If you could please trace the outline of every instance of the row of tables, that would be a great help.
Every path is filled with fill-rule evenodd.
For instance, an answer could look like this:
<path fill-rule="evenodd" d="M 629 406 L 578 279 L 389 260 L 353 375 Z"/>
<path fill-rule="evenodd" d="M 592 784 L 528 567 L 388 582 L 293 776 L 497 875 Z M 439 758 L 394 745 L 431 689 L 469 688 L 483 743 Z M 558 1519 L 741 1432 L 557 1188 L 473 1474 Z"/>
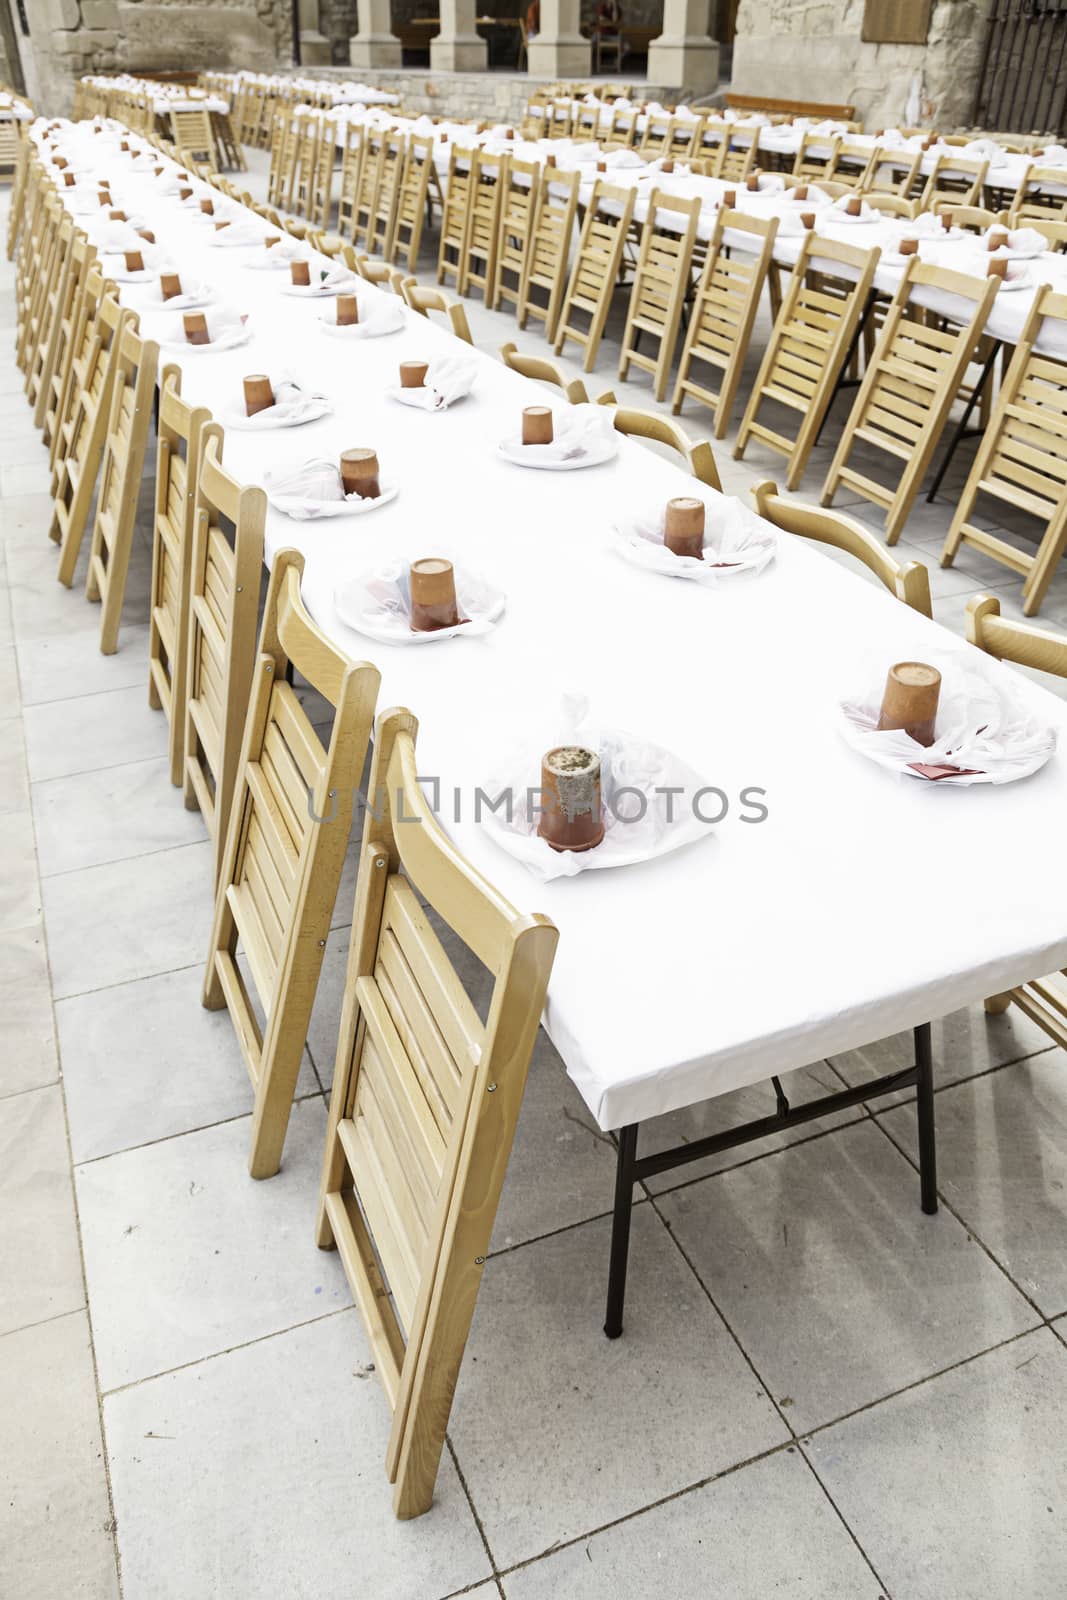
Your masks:
<path fill-rule="evenodd" d="M 601 1128 L 641 1121 L 904 1030 L 1067 964 L 1067 859 L 1062 848 L 1065 784 L 1062 754 L 1025 783 L 952 790 L 893 777 L 849 749 L 838 730 L 838 703 L 902 657 L 936 661 L 971 651 L 961 640 L 799 541 L 783 538 L 765 571 L 707 587 L 639 570 L 618 558 L 614 527 L 636 509 L 693 492 L 693 479 L 645 447 L 623 440 L 613 461 L 581 472 L 543 472 L 512 465 L 497 449 L 528 403 L 544 403 L 547 392 L 476 351 L 473 393 L 439 414 L 402 407 L 390 398 L 400 360 L 453 355 L 453 336 L 405 309 L 400 333 L 350 342 L 323 336 L 318 318 L 333 303 L 287 294 L 288 274 L 258 269 L 268 224 L 194 181 L 254 241 L 243 248 L 217 248 L 212 228 L 118 154 L 118 133 L 64 126 L 62 147 L 90 177 L 107 171 L 116 202 L 156 232 L 160 261 L 204 282 L 248 320 L 249 343 L 228 352 L 166 347 L 164 357 L 181 365 L 183 396 L 220 414 L 239 405 L 244 374 L 289 375 L 332 398 L 333 414 L 293 431 L 227 431 L 224 462 L 245 483 L 355 445 L 374 447 L 398 497 L 364 516 L 303 523 L 268 510 L 266 557 L 293 546 L 305 555 L 304 597 L 320 626 L 353 658 L 372 658 L 382 671 L 381 706 L 408 705 L 420 719 L 420 772 L 437 785 L 441 821 L 473 864 L 521 909 L 550 914 L 561 934 L 544 1024 Z M 727 798 L 727 815 L 688 847 L 646 863 L 541 883 L 501 848 L 474 812 L 474 796 L 519 746 L 536 785 L 540 753 L 565 734 L 574 696 L 586 702 L 593 722 L 666 747 Z M 506 593 L 506 611 L 492 633 L 414 648 L 374 644 L 341 621 L 337 588 L 380 564 L 446 553 Z M 178 318 L 159 306 L 154 282 L 119 284 L 146 337 L 164 340 Z M 1013 673 L 1020 695 L 1063 734 L 1067 705 Z M 755 823 L 741 793 L 756 790 L 768 815 Z M 1042 861 L 1040 893 L 1019 856 Z M 713 526 L 720 497 L 703 489 Z M 92 189 L 60 192 L 73 205 Z M 362 303 L 380 292 L 360 282 Z"/>

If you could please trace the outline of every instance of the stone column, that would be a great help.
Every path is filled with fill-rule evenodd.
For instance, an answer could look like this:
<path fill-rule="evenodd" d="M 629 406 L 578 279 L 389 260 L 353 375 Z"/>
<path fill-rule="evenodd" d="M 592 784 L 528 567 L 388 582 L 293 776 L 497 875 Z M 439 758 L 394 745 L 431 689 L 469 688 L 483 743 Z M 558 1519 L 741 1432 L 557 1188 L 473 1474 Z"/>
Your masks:
<path fill-rule="evenodd" d="M 331 50 L 329 42 L 320 31 L 319 0 L 298 0 L 299 38 L 301 65 L 305 67 L 331 64 Z"/>
<path fill-rule="evenodd" d="M 476 0 L 440 0 L 440 33 L 430 41 L 430 67 L 437 71 L 478 71 L 487 69 L 487 41 L 478 36 L 475 26 L 477 11 Z"/>
<path fill-rule="evenodd" d="M 552 78 L 588 78 L 591 71 L 591 43 L 579 33 L 580 0 L 541 0 L 540 17 L 542 30 L 528 43 L 528 70 L 531 75 Z"/>
<path fill-rule="evenodd" d="M 682 88 L 698 93 L 715 89 L 719 75 L 719 44 L 709 37 L 709 0 L 664 0 L 663 33 L 649 44 L 647 80 L 652 85 Z"/>
<path fill-rule="evenodd" d="M 350 61 L 353 67 L 375 67 L 398 68 L 402 65 L 402 49 L 400 41 L 391 31 L 391 0 L 358 0 L 358 30 L 350 42 Z"/>

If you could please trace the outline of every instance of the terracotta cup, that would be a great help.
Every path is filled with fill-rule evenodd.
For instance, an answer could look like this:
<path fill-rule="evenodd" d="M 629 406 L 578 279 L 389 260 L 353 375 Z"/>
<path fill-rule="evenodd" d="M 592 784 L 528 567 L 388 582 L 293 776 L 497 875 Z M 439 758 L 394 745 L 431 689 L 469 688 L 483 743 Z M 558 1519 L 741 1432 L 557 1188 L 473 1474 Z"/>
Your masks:
<path fill-rule="evenodd" d="M 199 203 L 199 208 L 202 214 L 210 216 L 214 214 L 214 207 L 213 200 L 209 198 L 202 198 Z"/>
<path fill-rule="evenodd" d="M 991 229 L 987 236 L 987 249 L 991 252 L 1007 245 L 1009 236 L 1006 230 L 1002 229 Z"/>
<path fill-rule="evenodd" d="M 153 173 L 155 177 L 162 176 L 165 170 L 162 166 L 156 165 L 153 169 Z"/>
<path fill-rule="evenodd" d="M 722 205 L 724 209 L 732 209 L 736 207 L 737 201 L 737 193 L 735 188 L 729 188 L 724 191 L 722 199 Z"/>
<path fill-rule="evenodd" d="M 608 169 L 606 161 L 597 161 L 596 166 L 597 173 L 606 173 Z"/>
<path fill-rule="evenodd" d="M 243 383 L 246 415 L 250 417 L 273 406 L 275 402 L 273 390 L 268 376 L 260 374 L 245 376 Z"/>
<path fill-rule="evenodd" d="M 757 170 L 750 173 L 746 178 L 746 189 L 751 192 L 758 192 L 760 187 L 760 172 Z"/>
<path fill-rule="evenodd" d="M 411 626 L 414 631 L 435 631 L 442 628 L 455 626 L 460 622 L 452 563 L 442 558 L 424 558 L 411 563 L 409 571 L 411 606 Z"/>
<path fill-rule="evenodd" d="M 705 506 L 703 501 L 694 497 L 677 497 L 667 501 L 664 531 L 664 546 L 678 557 L 702 558 L 705 526 Z"/>
<path fill-rule="evenodd" d="M 190 187 L 184 185 L 179 187 L 179 199 L 184 202 L 186 200 L 192 197 L 193 192 Z"/>
<path fill-rule="evenodd" d="M 354 448 L 343 452 L 340 459 L 341 477 L 345 495 L 356 493 L 362 498 L 376 498 L 380 495 L 379 466 L 377 455 L 372 449 Z"/>
<path fill-rule="evenodd" d="M 949 211 L 944 211 L 939 214 L 943 231 L 950 232 L 953 225 L 953 214 Z"/>
<path fill-rule="evenodd" d="M 859 217 L 862 213 L 862 200 L 860 196 L 852 196 L 847 199 L 845 210 L 847 214 L 854 217 Z"/>
<path fill-rule="evenodd" d="M 65 171 L 63 177 L 65 186 L 69 187 L 73 187 L 76 181 L 75 176 L 71 171 Z"/>
<path fill-rule="evenodd" d="M 550 153 L 546 156 L 545 161 L 546 167 L 555 168 L 557 165 L 557 159 L 555 155 Z"/>
<path fill-rule="evenodd" d="M 124 153 L 128 153 L 130 149 L 129 142 L 123 139 L 120 143 L 120 151 Z"/>
<path fill-rule="evenodd" d="M 522 414 L 522 445 L 546 445 L 554 441 L 552 408 L 541 406 L 525 407 Z"/>
<path fill-rule="evenodd" d="M 183 324 L 186 341 L 194 345 L 205 345 L 211 342 L 205 313 L 188 313 L 183 316 Z"/>
<path fill-rule="evenodd" d="M 144 262 L 142 253 L 139 251 L 126 251 L 124 254 L 125 267 L 128 272 L 139 272 L 144 270 Z"/>
<path fill-rule="evenodd" d="M 109 220 L 116 222 L 124 222 L 128 221 L 128 215 L 124 210 L 118 209 L 113 209 L 109 211 Z"/>
<path fill-rule="evenodd" d="M 814 212 L 807 211 L 800 214 L 800 220 L 804 228 L 810 230 L 814 229 L 816 221 L 816 216 Z"/>
<path fill-rule="evenodd" d="M 537 829 L 540 836 L 555 850 L 585 851 L 598 845 L 604 837 L 599 757 L 594 751 L 575 746 L 561 746 L 548 751 L 542 759 L 541 790 L 541 809 Z"/>
<path fill-rule="evenodd" d="M 67 159 L 61 156 L 57 156 L 53 158 L 53 164 L 60 170 L 67 168 L 68 164 Z"/>
<path fill-rule="evenodd" d="M 310 264 L 306 261 L 293 261 L 290 265 L 291 282 L 294 286 L 309 287 L 311 282 L 310 273 Z"/>
<path fill-rule="evenodd" d="M 428 363 L 416 360 L 409 360 L 399 363 L 399 369 L 400 383 L 402 388 L 416 389 L 424 387 L 428 368 Z"/>
<path fill-rule="evenodd" d="M 805 201 L 808 197 L 808 185 L 796 186 L 792 191 L 792 199 L 799 201 Z"/>
<path fill-rule="evenodd" d="M 336 296 L 336 321 L 338 325 L 345 326 L 358 324 L 358 300 L 355 294 L 345 294 Z"/>
<path fill-rule="evenodd" d="M 98 194 L 98 199 L 101 207 L 111 207 L 114 203 L 110 192 L 101 189 Z"/>
<path fill-rule="evenodd" d="M 878 729 L 903 729 L 918 743 L 928 747 L 935 742 L 935 725 L 942 677 L 936 668 L 920 662 L 906 661 L 893 665 L 889 670 L 878 725 Z"/>
<path fill-rule="evenodd" d="M 899 244 L 899 253 L 904 256 L 917 255 L 919 250 L 919 241 L 915 238 L 903 238 Z"/>
<path fill-rule="evenodd" d="M 139 237 L 153 246 L 156 242 L 155 234 L 151 230 L 145 229 L 138 229 L 137 232 Z"/>
<path fill-rule="evenodd" d="M 219 221 L 215 221 L 213 225 L 213 230 L 217 232 L 229 227 L 232 224 L 227 220 L 223 220 Z"/>
<path fill-rule="evenodd" d="M 674 170 L 674 161 L 670 159 L 666 159 L 661 162 L 660 167 L 661 172 L 671 174 Z"/>
<path fill-rule="evenodd" d="M 1008 260 L 1004 257 L 992 257 L 987 262 L 987 276 L 996 277 L 1007 280 L 1008 272 Z"/>

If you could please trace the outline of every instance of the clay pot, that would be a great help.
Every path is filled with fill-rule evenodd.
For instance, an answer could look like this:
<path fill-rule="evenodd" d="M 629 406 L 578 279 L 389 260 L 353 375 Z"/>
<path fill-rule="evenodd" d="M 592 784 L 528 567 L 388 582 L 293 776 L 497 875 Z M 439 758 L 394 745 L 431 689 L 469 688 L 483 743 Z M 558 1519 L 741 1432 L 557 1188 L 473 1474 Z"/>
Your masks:
<path fill-rule="evenodd" d="M 139 272 L 144 270 L 144 262 L 142 253 L 139 251 L 126 251 L 124 254 L 125 270 L 129 272 Z"/>
<path fill-rule="evenodd" d="M 800 214 L 800 220 L 804 228 L 808 230 L 813 230 L 816 222 L 816 213 L 808 211 Z"/>
<path fill-rule="evenodd" d="M 722 199 L 722 207 L 725 209 L 732 209 L 736 207 L 737 201 L 737 194 L 736 189 L 731 188 L 724 191 Z"/>
<path fill-rule="evenodd" d="M 758 170 L 750 173 L 746 178 L 746 189 L 751 192 L 758 192 L 760 187 L 760 174 Z"/>
<path fill-rule="evenodd" d="M 915 238 L 905 238 L 900 241 L 899 248 L 899 253 L 904 256 L 917 255 L 919 250 L 919 241 Z"/>
<path fill-rule="evenodd" d="M 608 169 L 606 161 L 597 161 L 596 166 L 596 171 L 599 173 L 606 173 Z"/>
<path fill-rule="evenodd" d="M 799 201 L 805 201 L 808 197 L 808 185 L 796 186 L 792 191 L 792 199 Z"/>
<path fill-rule="evenodd" d="M 554 441 L 552 408 L 541 406 L 525 407 L 522 414 L 522 445 L 547 445 Z"/>
<path fill-rule="evenodd" d="M 213 200 L 209 198 L 202 198 L 199 203 L 199 208 L 202 214 L 210 216 L 214 214 L 214 209 Z"/>
<path fill-rule="evenodd" d="M 693 497 L 677 497 L 668 501 L 665 515 L 664 546 L 676 556 L 702 559 L 706 510 L 703 500 Z"/>
<path fill-rule="evenodd" d="M 561 746 L 548 751 L 542 759 L 541 790 L 541 809 L 537 829 L 539 835 L 555 850 L 585 851 L 598 845 L 604 837 L 599 757 L 595 752 L 576 746 Z"/>
<path fill-rule="evenodd" d="M 987 260 L 987 276 L 994 277 L 998 277 L 1006 280 L 1008 273 L 1008 262 L 1006 258 L 1002 257 L 996 257 Z"/>
<path fill-rule="evenodd" d="M 65 171 L 63 177 L 65 186 L 69 187 L 73 187 L 76 181 L 75 176 L 71 171 Z"/>
<path fill-rule="evenodd" d="M 68 162 L 66 158 L 59 156 L 53 157 L 53 163 L 58 169 L 62 170 L 67 168 Z"/>
<path fill-rule="evenodd" d="M 291 282 L 293 286 L 310 287 L 311 280 L 310 275 L 310 264 L 306 261 L 294 261 L 290 265 Z"/>
<path fill-rule="evenodd" d="M 1006 230 L 1002 229 L 991 229 L 987 237 L 987 249 L 991 252 L 1008 245 L 1009 236 Z"/>
<path fill-rule="evenodd" d="M 340 459 L 341 478 L 345 494 L 356 494 L 363 498 L 376 498 L 381 494 L 378 459 L 374 450 L 363 448 L 353 448 L 343 452 Z"/>
<path fill-rule="evenodd" d="M 432 631 L 455 626 L 460 622 L 452 563 L 442 558 L 425 558 L 411 563 L 409 573 L 411 608 L 411 626 L 413 631 Z"/>
<path fill-rule="evenodd" d="M 211 342 L 206 317 L 203 313 L 188 313 L 183 316 L 183 324 L 186 341 L 193 345 L 205 345 Z"/>
<path fill-rule="evenodd" d="M 399 363 L 399 373 L 401 388 L 418 389 L 424 387 L 428 369 L 428 363 L 415 360 L 410 360 Z"/>
<path fill-rule="evenodd" d="M 845 210 L 847 214 L 853 217 L 858 217 L 862 215 L 862 200 L 860 196 L 852 196 L 847 200 Z"/>
<path fill-rule="evenodd" d="M 546 156 L 545 161 L 546 167 L 553 168 L 557 167 L 557 159 L 555 155 L 550 153 Z"/>
<path fill-rule="evenodd" d="M 165 273 L 160 276 L 160 288 L 161 296 L 164 301 L 180 296 L 183 292 L 180 276 L 176 273 Z"/>
<path fill-rule="evenodd" d="M 250 417 L 273 406 L 275 399 L 270 380 L 266 375 L 257 374 L 244 377 L 243 384 L 246 415 Z"/>
<path fill-rule="evenodd" d="M 343 326 L 354 325 L 358 323 L 358 300 L 355 294 L 347 294 L 336 296 L 336 324 Z"/>
<path fill-rule="evenodd" d="M 178 189 L 179 199 L 183 202 L 192 197 L 193 192 L 191 188 L 183 185 Z"/>
<path fill-rule="evenodd" d="M 128 141 L 122 140 L 120 143 L 120 151 L 123 153 L 129 153 L 130 147 Z"/>
<path fill-rule="evenodd" d="M 889 669 L 878 725 L 878 729 L 903 729 L 919 744 L 928 747 L 935 742 L 935 725 L 942 677 L 936 668 L 920 662 L 906 661 L 894 665 Z"/>
<path fill-rule="evenodd" d="M 98 195 L 98 199 L 101 207 L 110 207 L 114 204 L 111 194 L 107 191 L 101 190 Z"/>

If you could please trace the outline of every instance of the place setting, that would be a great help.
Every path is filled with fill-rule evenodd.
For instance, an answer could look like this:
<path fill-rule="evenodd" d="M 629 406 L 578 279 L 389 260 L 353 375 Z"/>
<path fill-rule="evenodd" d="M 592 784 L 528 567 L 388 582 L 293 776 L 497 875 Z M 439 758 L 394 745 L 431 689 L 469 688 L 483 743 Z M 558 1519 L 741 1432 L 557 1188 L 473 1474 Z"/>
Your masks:
<path fill-rule="evenodd" d="M 300 258 L 289 262 L 290 281 L 282 286 L 282 293 L 305 299 L 329 298 L 344 294 L 351 294 L 357 282 L 357 275 L 344 265 L 325 266 L 308 258 Z"/>
<path fill-rule="evenodd" d="M 385 392 L 388 398 L 400 404 L 432 413 L 442 412 L 469 395 L 473 386 L 477 370 L 475 362 L 459 357 L 440 357 L 428 362 L 416 359 L 400 361 L 398 369 L 399 383 L 388 387 Z"/>
<path fill-rule="evenodd" d="M 705 584 L 716 584 L 733 578 L 762 572 L 776 556 L 778 531 L 735 498 L 709 493 L 673 497 L 663 504 L 620 515 L 614 524 L 614 551 L 621 559 L 646 571 Z"/>
<path fill-rule="evenodd" d="M 311 390 L 286 374 L 273 380 L 266 374 L 252 374 L 244 377 L 241 400 L 230 398 L 219 407 L 219 419 L 227 429 L 261 432 L 276 428 L 290 428 L 305 425 L 332 414 L 334 406 L 325 394 Z"/>
<path fill-rule="evenodd" d="M 338 461 L 318 457 L 292 467 L 266 472 L 263 480 L 271 506 L 295 520 L 312 520 L 365 514 L 375 511 L 396 498 L 399 487 L 395 480 L 382 476 L 376 451 L 367 447 L 352 447 L 342 452 Z"/>
<path fill-rule="evenodd" d="M 333 598 L 340 620 L 357 632 L 385 644 L 405 646 L 439 643 L 452 638 L 477 638 L 492 632 L 505 610 L 505 595 L 481 575 L 454 561 L 448 553 L 440 552 L 432 556 L 386 562 L 339 585 Z"/>
<path fill-rule="evenodd" d="M 160 272 L 145 296 L 142 303 L 147 310 L 185 311 L 198 309 L 214 304 L 217 298 L 215 291 L 211 286 L 187 274 L 183 276 L 177 269 Z"/>
<path fill-rule="evenodd" d="M 160 339 L 160 343 L 170 349 L 201 354 L 220 353 L 236 348 L 248 342 L 253 337 L 248 317 L 227 306 L 209 305 L 199 311 L 187 311 L 172 319 Z"/>
<path fill-rule="evenodd" d="M 353 340 L 387 336 L 402 331 L 407 325 L 403 303 L 395 297 L 376 292 L 358 293 L 347 290 L 333 291 L 333 303 L 325 306 L 318 312 L 317 321 L 321 332 L 330 337 Z"/>
<path fill-rule="evenodd" d="M 554 410 L 550 406 L 536 405 L 523 408 L 518 431 L 507 436 L 498 443 L 498 452 L 506 460 L 518 466 L 549 471 L 579 470 L 600 465 L 614 459 L 618 450 L 618 437 L 614 428 L 611 409 L 591 404 L 579 404 Z"/>

